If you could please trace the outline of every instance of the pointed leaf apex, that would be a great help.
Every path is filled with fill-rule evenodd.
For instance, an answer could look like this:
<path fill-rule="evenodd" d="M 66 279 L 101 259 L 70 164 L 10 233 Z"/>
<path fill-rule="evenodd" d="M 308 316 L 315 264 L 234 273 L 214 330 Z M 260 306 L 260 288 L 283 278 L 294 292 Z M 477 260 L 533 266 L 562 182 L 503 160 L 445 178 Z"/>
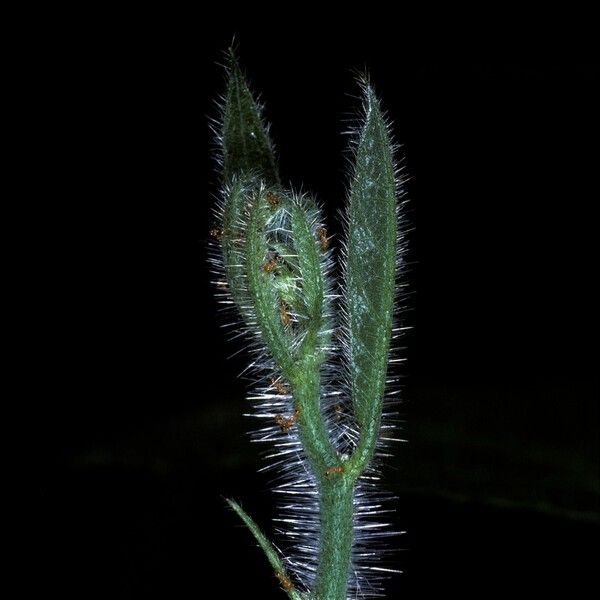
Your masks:
<path fill-rule="evenodd" d="M 233 45 L 227 52 L 227 69 L 228 79 L 223 110 L 221 136 L 223 155 L 223 175 L 226 182 L 243 173 L 256 175 L 270 184 L 280 183 L 272 143 L 269 136 L 268 129 L 262 117 L 262 107 L 251 92 L 236 55 L 235 47 Z"/>
<path fill-rule="evenodd" d="M 366 119 L 372 110 L 375 110 L 379 113 L 381 113 L 381 104 L 378 96 L 374 88 L 368 80 L 369 79 L 365 79 L 362 83 L 365 104 L 366 112 Z"/>

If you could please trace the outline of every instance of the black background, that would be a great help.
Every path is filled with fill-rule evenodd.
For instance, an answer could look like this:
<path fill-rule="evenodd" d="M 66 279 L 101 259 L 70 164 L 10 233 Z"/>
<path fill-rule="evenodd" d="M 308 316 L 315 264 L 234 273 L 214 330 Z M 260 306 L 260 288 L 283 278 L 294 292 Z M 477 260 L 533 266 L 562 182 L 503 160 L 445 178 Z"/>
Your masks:
<path fill-rule="evenodd" d="M 47 210 L 52 223 L 49 242 L 39 256 L 39 286 L 47 301 L 41 311 L 40 356 L 47 357 L 39 375 L 47 392 L 40 402 L 41 478 L 35 498 L 42 531 L 36 548 L 56 589 L 79 597 L 170 598 L 233 597 L 249 591 L 265 598 L 282 597 L 263 557 L 223 503 L 223 496 L 235 496 L 270 533 L 273 501 L 257 448 L 248 441 L 244 382 L 236 377 L 246 364 L 243 354 L 227 359 L 242 346 L 225 343 L 205 257 L 212 202 L 219 188 L 208 118 L 217 116 L 215 99 L 225 86 L 221 57 L 235 30 L 243 67 L 266 103 L 284 180 L 313 191 L 326 206 L 331 232 L 340 233 L 335 213 L 344 203 L 348 165 L 345 132 L 358 105 L 354 70 L 367 67 L 392 121 L 408 183 L 410 233 L 410 309 L 403 317 L 414 328 L 404 339 L 403 435 L 410 443 L 399 446 L 386 474 L 387 487 L 399 495 L 397 525 L 405 531 L 394 566 L 405 572 L 389 582 L 389 597 L 415 598 L 438 592 L 459 592 L 465 599 L 513 589 L 538 595 L 563 587 L 576 597 L 592 583 L 592 542 L 597 543 L 599 523 L 596 260 L 597 146 L 598 68 L 581 60 L 480 61 L 475 51 L 459 57 L 445 51 L 429 56 L 400 46 L 393 37 L 328 30 L 298 30 L 203 24 L 198 29 L 157 24 L 147 31 L 109 32 L 79 54 L 80 43 L 63 45 L 63 60 L 48 65 L 40 127 L 56 199 Z"/>

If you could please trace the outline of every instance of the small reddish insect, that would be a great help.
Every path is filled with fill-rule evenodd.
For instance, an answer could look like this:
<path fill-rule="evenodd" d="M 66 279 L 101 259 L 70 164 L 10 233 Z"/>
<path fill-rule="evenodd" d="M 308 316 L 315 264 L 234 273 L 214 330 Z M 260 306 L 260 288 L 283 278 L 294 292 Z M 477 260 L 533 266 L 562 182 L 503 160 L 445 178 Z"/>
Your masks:
<path fill-rule="evenodd" d="M 280 205 L 280 198 L 274 193 L 270 191 L 266 193 L 266 199 L 270 206 L 274 208 Z"/>
<path fill-rule="evenodd" d="M 270 273 L 276 268 L 279 262 L 279 257 L 276 255 L 274 255 L 266 262 L 262 265 L 262 268 L 264 272 Z"/>
<path fill-rule="evenodd" d="M 219 239 L 223 238 L 224 232 L 223 228 L 219 227 L 214 227 L 209 230 L 209 232 L 210 236 Z"/>
<path fill-rule="evenodd" d="M 275 574 L 284 590 L 288 591 L 294 588 L 293 582 L 291 580 L 285 573 L 280 572 L 276 572 Z"/>
<path fill-rule="evenodd" d="M 327 230 L 323 227 L 319 227 L 317 231 L 317 233 L 321 249 L 324 251 L 328 249 L 329 247 L 329 240 L 327 236 Z"/>
<path fill-rule="evenodd" d="M 275 421 L 284 433 L 287 433 L 292 426 L 297 422 L 301 412 L 297 409 L 295 409 L 293 415 L 289 417 L 285 417 L 280 415 L 275 416 Z"/>
<path fill-rule="evenodd" d="M 285 385 L 281 379 L 281 378 L 276 379 L 272 377 L 271 382 L 272 386 L 279 394 L 284 395 L 288 394 L 289 390 L 289 388 Z"/>
<path fill-rule="evenodd" d="M 289 306 L 284 300 L 280 300 L 280 313 L 281 321 L 284 327 L 288 327 L 291 322 L 291 318 L 289 310 Z"/>
<path fill-rule="evenodd" d="M 325 475 L 328 476 L 335 473 L 336 474 L 340 474 L 344 472 L 344 468 L 343 465 L 338 465 L 336 466 L 328 467 L 325 472 Z"/>

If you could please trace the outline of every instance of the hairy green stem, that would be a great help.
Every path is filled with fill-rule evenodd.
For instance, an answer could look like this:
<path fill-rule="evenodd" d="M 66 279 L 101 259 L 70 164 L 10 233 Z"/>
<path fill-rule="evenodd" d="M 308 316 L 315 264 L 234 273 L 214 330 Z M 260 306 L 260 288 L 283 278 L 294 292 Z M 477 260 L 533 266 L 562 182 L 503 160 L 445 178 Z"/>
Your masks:
<path fill-rule="evenodd" d="M 320 534 L 320 545 L 317 576 L 314 590 L 315 600 L 345 600 L 347 596 L 348 580 L 350 576 L 353 535 L 353 481 L 343 474 L 333 474 L 323 477 L 319 484 L 319 502 L 321 527 Z"/>
<path fill-rule="evenodd" d="M 330 441 L 321 411 L 320 400 L 320 385 L 319 364 L 312 357 L 308 357 L 301 365 L 293 381 L 293 394 L 296 407 L 299 411 L 299 434 L 303 447 L 316 478 L 324 477 L 327 469 L 335 465 L 339 460 L 337 454 Z"/>

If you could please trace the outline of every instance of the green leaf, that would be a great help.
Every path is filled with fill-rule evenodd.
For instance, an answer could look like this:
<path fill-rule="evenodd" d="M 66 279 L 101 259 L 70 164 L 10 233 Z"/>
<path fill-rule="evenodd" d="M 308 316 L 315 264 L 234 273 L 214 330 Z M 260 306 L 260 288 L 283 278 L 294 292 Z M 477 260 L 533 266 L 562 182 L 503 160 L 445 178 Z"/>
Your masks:
<path fill-rule="evenodd" d="M 241 519 L 251 532 L 262 549 L 275 572 L 275 574 L 284 590 L 292 600 L 307 600 L 307 596 L 295 589 L 284 565 L 280 555 L 275 548 L 256 523 L 241 507 L 238 503 L 231 499 L 227 499 L 228 504 Z"/>
<path fill-rule="evenodd" d="M 323 322 L 324 286 L 321 259 L 317 241 L 314 236 L 307 218 L 306 209 L 298 203 L 291 208 L 291 226 L 294 243 L 298 259 L 300 279 L 302 283 L 302 292 L 306 324 L 306 336 L 302 345 L 301 354 L 308 352 L 314 354 L 317 349 L 318 336 Z"/>
<path fill-rule="evenodd" d="M 345 288 L 348 315 L 349 371 L 352 381 L 352 397 L 355 414 L 361 434 L 358 447 L 352 459 L 357 474 L 370 460 L 378 438 L 385 384 L 391 335 L 395 290 L 396 232 L 396 189 L 392 145 L 378 99 L 370 86 L 364 84 L 365 115 L 358 142 L 348 210 L 347 255 Z"/>
<path fill-rule="evenodd" d="M 244 214 L 254 183 L 249 179 L 234 177 L 224 192 L 224 202 L 222 218 L 222 251 L 225 274 L 232 297 L 243 317 L 247 319 L 249 300 L 246 272 L 246 240 L 244 226 Z"/>
<path fill-rule="evenodd" d="M 248 291 L 253 311 L 252 319 L 266 348 L 280 371 L 291 386 L 295 407 L 299 412 L 299 433 L 304 449 L 318 477 L 324 476 L 325 470 L 338 459 L 330 441 L 320 409 L 320 368 L 324 359 L 323 341 L 328 338 L 322 330 L 325 325 L 323 317 L 324 296 L 323 265 L 317 239 L 311 228 L 311 204 L 288 193 L 262 188 L 255 196 L 251 205 L 245 250 Z M 277 256 L 276 248 L 282 249 L 282 254 Z"/>
<path fill-rule="evenodd" d="M 270 245 L 267 233 L 268 223 L 271 216 L 271 210 L 266 198 L 268 191 L 262 190 L 257 195 L 250 210 L 250 219 L 247 231 L 246 257 L 248 286 L 254 310 L 254 317 L 265 344 L 276 362 L 289 380 L 293 367 L 293 355 L 291 339 L 282 320 L 281 299 L 275 286 L 273 273 L 265 268 L 265 264 L 269 261 Z"/>
<path fill-rule="evenodd" d="M 269 137 L 268 130 L 263 121 L 260 106 L 254 98 L 243 75 L 234 52 L 230 49 L 229 62 L 229 73 L 223 116 L 222 136 L 223 154 L 223 175 L 225 182 L 230 181 L 232 177 L 244 174 L 251 174 L 255 175 L 269 185 L 278 184 L 279 180 L 272 143 Z"/>

